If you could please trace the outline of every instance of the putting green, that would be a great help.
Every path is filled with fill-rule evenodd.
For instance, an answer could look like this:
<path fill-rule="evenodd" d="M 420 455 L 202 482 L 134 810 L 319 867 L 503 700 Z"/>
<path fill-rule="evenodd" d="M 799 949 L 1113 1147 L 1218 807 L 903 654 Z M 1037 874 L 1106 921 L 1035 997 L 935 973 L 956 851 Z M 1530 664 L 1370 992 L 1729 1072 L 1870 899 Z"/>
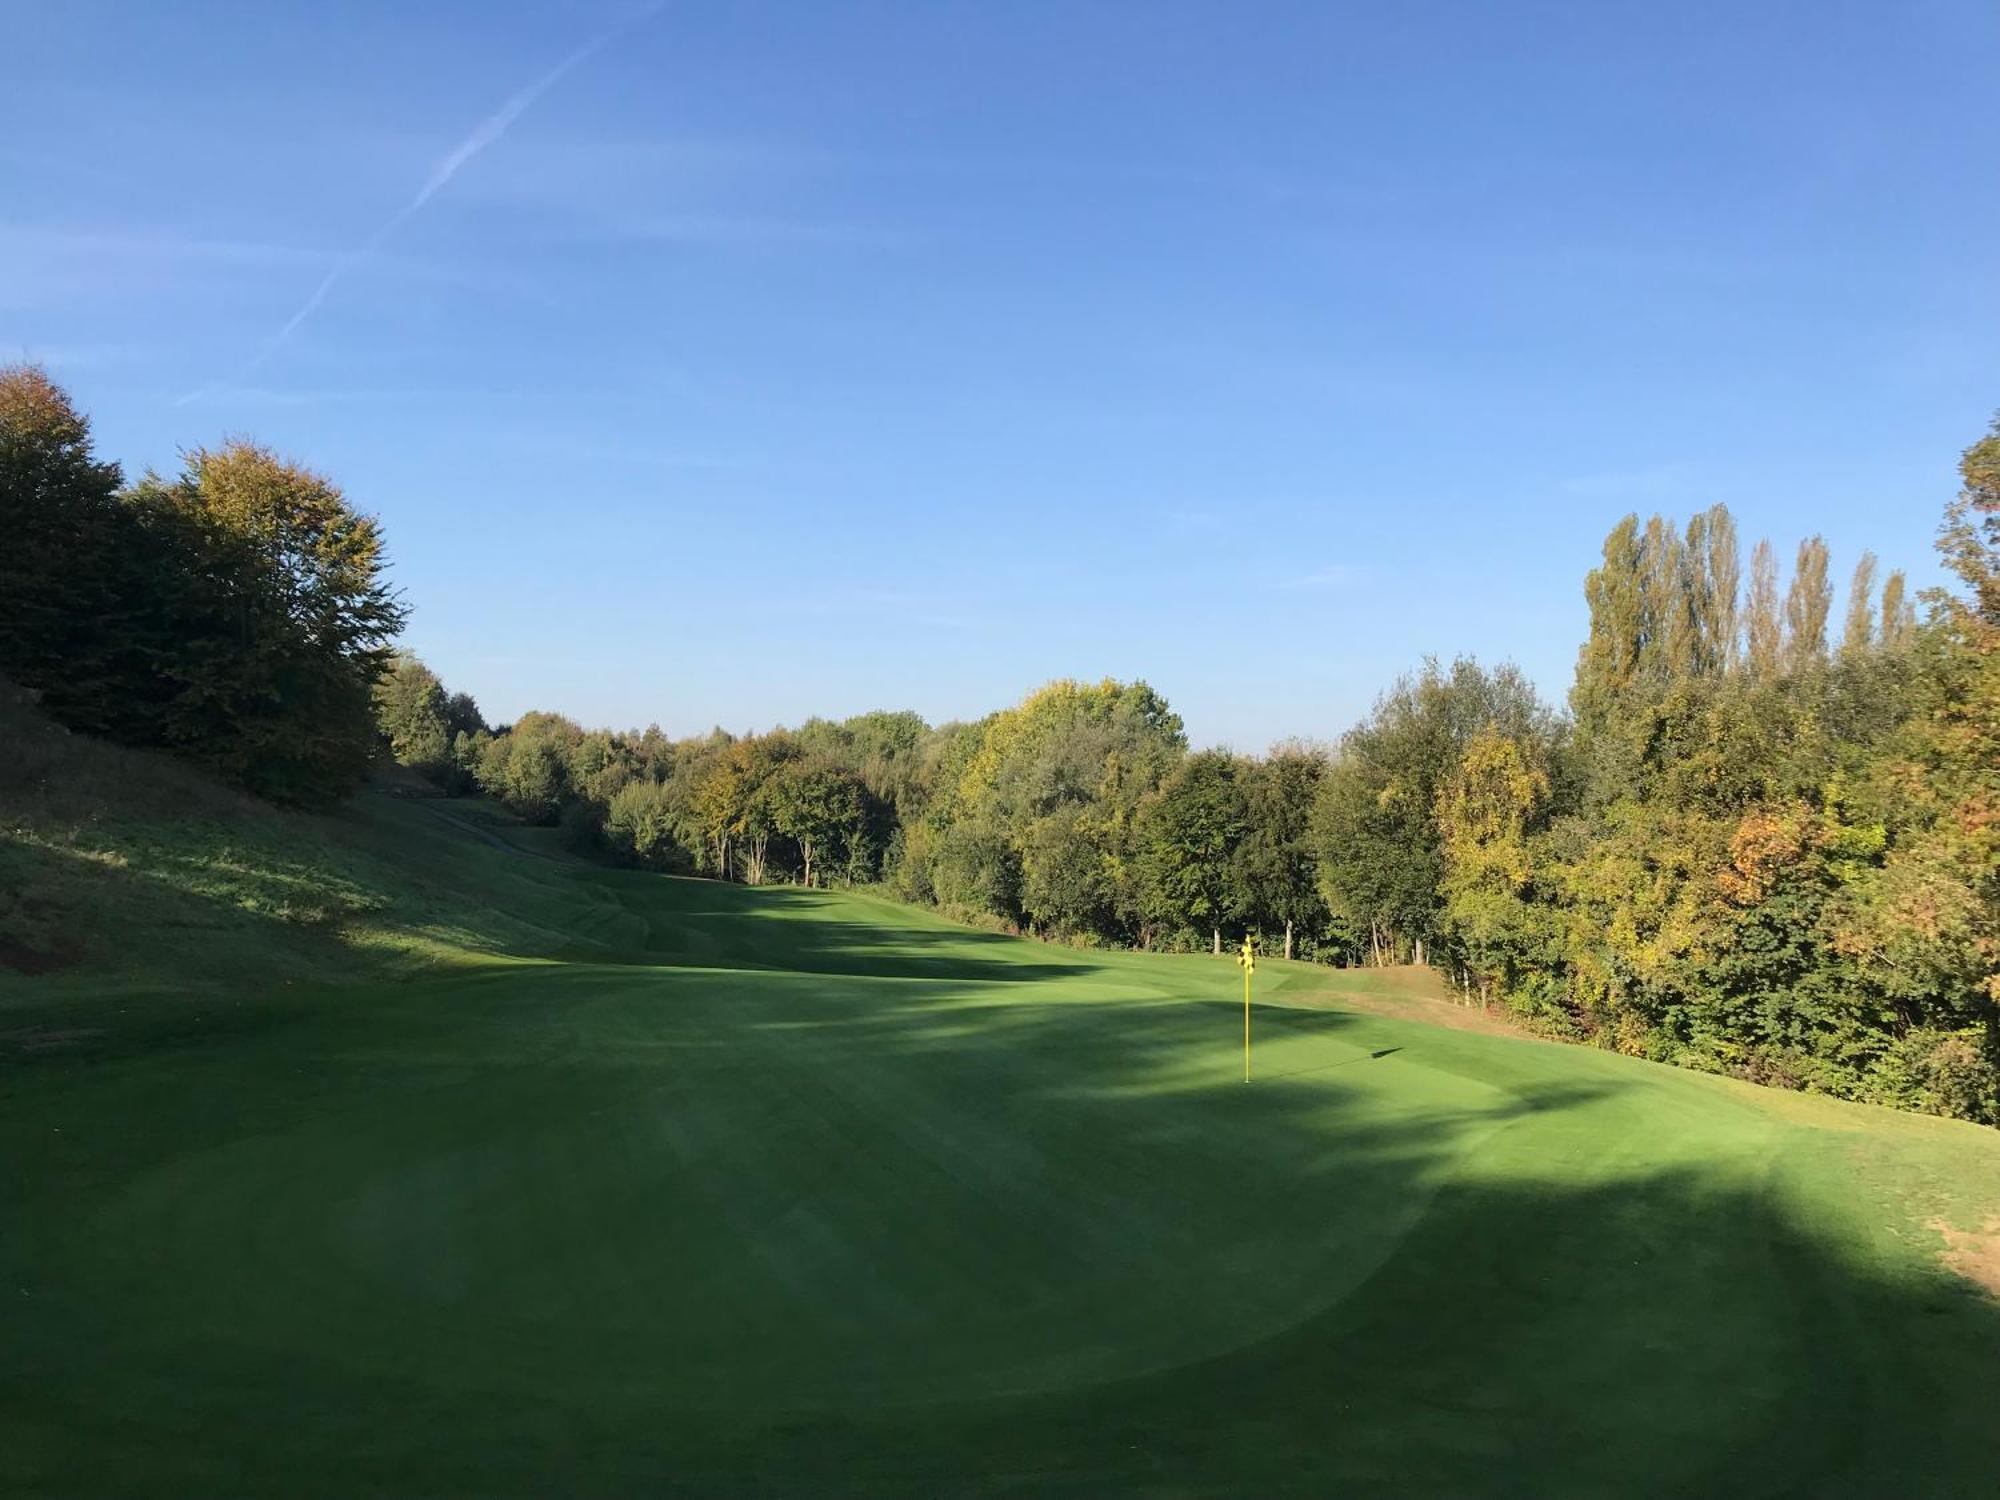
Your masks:
<path fill-rule="evenodd" d="M 1942 1264 L 1935 1220 L 1976 1230 L 2000 1207 L 2000 1134 L 1772 1093 L 1589 1051 L 1442 1029 L 1342 1008 L 1366 978 L 1273 963 L 1260 969 L 1256 1082 L 1240 1082 L 1238 972 L 1227 960 L 1088 954 L 971 933 L 869 897 L 724 886 L 517 861 L 517 883 L 589 960 L 480 958 L 420 979 L 171 1002 L 171 1027 L 10 1059 L 0 1077 L 0 1479 L 18 1491 L 93 1493 L 1297 1494 L 1987 1494 L 2000 1470 L 2000 1314 Z"/>

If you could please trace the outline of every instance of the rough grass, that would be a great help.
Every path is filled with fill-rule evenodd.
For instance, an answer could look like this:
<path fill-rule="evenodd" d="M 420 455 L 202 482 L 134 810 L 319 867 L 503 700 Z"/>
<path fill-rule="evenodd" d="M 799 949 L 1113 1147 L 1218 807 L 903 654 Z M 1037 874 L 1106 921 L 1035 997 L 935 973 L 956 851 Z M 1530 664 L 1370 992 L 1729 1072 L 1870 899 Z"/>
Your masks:
<path fill-rule="evenodd" d="M 66 965 L 0 982 L 0 1488 L 36 1494 L 1455 1495 L 1988 1495 L 2000 1458 L 1989 1393 L 2000 1368 L 2000 1309 L 1974 1280 L 2000 1199 L 2000 1133 L 1756 1088 L 1598 1052 L 1427 1025 L 1440 1000 L 1413 977 L 1261 966 L 1255 1083 L 1241 1083 L 1236 969 L 1225 959 L 1074 952 L 967 930 L 874 896 L 735 887 L 595 869 L 511 852 L 420 804 L 375 797 L 330 820 L 269 813 L 112 754 L 96 787 L 1 788 L 0 852 L 46 926 L 78 945 Z"/>
<path fill-rule="evenodd" d="M 0 690 L 0 1021 L 13 1009 L 61 1012 L 72 998 L 87 1010 L 106 993 L 258 993 L 277 985 L 380 979 L 499 956 L 556 957 L 596 952 L 589 907 L 604 904 L 539 861 L 495 859 L 474 840 L 425 837 L 440 813 L 504 829 L 506 816 L 482 801 L 405 802 L 365 795 L 334 814 L 315 815 L 279 810 L 223 788 L 167 757 L 129 751 L 64 732 Z"/>

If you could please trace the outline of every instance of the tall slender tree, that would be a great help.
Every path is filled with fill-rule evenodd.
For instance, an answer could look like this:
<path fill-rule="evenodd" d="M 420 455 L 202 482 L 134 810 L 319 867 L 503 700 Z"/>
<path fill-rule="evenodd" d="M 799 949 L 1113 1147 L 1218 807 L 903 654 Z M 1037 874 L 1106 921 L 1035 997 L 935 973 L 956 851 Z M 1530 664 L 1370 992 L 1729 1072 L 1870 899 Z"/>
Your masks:
<path fill-rule="evenodd" d="M 1915 633 L 1915 614 L 1913 606 L 1906 596 L 1907 588 L 1906 578 L 1903 570 L 1893 570 L 1885 580 L 1881 594 L 1879 640 L 1884 650 L 1898 650 L 1908 645 Z"/>
<path fill-rule="evenodd" d="M 1785 606 L 1785 667 L 1798 674 L 1824 661 L 1827 649 L 1826 630 L 1831 608 L 1828 549 L 1823 538 L 1815 534 L 1800 543 Z"/>
<path fill-rule="evenodd" d="M 1581 650 L 1570 704 L 1581 726 L 1592 731 L 1606 723 L 1635 678 L 1645 634 L 1643 594 L 1641 580 L 1642 550 L 1638 517 L 1628 513 L 1604 540 L 1601 563 L 1585 579 L 1585 594 L 1589 609 L 1589 634 Z"/>
<path fill-rule="evenodd" d="M 1695 656 L 1695 622 L 1691 612 L 1687 545 L 1665 517 L 1656 514 L 1647 521 L 1641 544 L 1641 635 L 1638 650 L 1637 677 L 1649 688 L 1657 690 L 1674 681 L 1693 676 Z"/>
<path fill-rule="evenodd" d="M 1768 679 L 1780 670 L 1784 629 L 1780 612 L 1777 568 L 1774 549 L 1769 539 L 1760 539 L 1753 550 L 1751 582 L 1745 615 L 1745 663 L 1752 676 Z"/>
<path fill-rule="evenodd" d="M 1741 563 L 1736 525 L 1726 506 L 1718 504 L 1704 514 L 1703 540 L 1706 560 L 1701 633 L 1707 671 L 1723 673 L 1735 665 L 1739 656 L 1739 624 Z"/>
<path fill-rule="evenodd" d="M 1864 551 L 1857 563 L 1849 586 L 1841 647 L 1842 656 L 1854 657 L 1866 654 L 1876 645 L 1875 627 L 1874 584 L 1877 560 L 1873 553 Z"/>

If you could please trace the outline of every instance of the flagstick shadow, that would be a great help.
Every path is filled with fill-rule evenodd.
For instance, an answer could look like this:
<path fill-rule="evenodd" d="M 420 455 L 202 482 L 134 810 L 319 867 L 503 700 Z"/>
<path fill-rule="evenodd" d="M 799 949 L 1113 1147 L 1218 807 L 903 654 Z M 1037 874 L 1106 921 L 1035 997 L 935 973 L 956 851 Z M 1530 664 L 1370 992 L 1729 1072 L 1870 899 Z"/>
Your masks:
<path fill-rule="evenodd" d="M 1282 1073 L 1256 1075 L 1264 1081 L 1274 1081 L 1311 1075 L 1355 1065 L 1362 1062 L 1380 1059 L 1406 1049 L 1399 1046 L 1380 1049 L 1364 1056 L 1309 1068 L 1292 1070 Z"/>

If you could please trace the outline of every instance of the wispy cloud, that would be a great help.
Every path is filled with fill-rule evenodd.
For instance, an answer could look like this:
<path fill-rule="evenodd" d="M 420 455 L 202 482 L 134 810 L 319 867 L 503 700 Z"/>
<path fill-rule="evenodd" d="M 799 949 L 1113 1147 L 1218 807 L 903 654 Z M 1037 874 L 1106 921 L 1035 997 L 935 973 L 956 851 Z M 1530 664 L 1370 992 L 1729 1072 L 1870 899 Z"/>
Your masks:
<path fill-rule="evenodd" d="M 499 108 L 478 123 L 434 168 L 411 199 L 380 226 L 358 249 L 339 258 L 301 305 L 250 362 L 233 378 L 238 382 L 263 365 L 314 314 L 341 280 L 373 257 L 412 218 L 424 208 L 472 160 L 500 139 L 514 122 L 566 76 L 624 33 L 661 11 L 665 0 L 656 0 L 635 15 L 599 32 L 506 99 Z M 214 391 L 214 385 L 185 393 L 174 404 L 184 405 Z"/>

